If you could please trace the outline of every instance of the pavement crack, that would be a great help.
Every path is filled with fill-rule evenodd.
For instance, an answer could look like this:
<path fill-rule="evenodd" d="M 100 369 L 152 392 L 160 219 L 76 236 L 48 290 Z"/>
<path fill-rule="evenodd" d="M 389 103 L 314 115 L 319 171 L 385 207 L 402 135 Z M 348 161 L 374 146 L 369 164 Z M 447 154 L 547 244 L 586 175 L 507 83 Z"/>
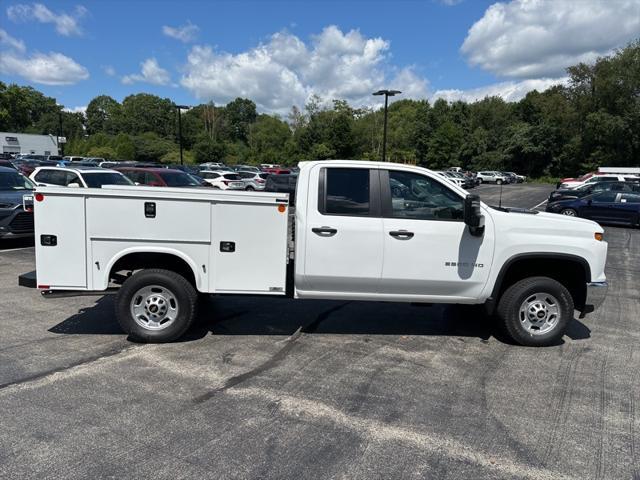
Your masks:
<path fill-rule="evenodd" d="M 115 356 L 140 346 L 129 344 L 125 344 L 107 350 L 98 354 L 86 357 L 81 360 L 68 365 L 58 367 L 42 372 L 11 382 L 0 384 L 0 391 L 13 387 L 18 387 L 45 379 L 54 375 L 67 372 L 82 366 L 90 364 L 102 359 Z"/>
<path fill-rule="evenodd" d="M 331 314 L 344 307 L 351 302 L 346 302 L 321 312 L 315 320 L 306 326 L 301 326 L 289 337 L 285 341 L 284 346 L 277 351 L 266 361 L 254 368 L 244 373 L 231 377 L 220 387 L 211 390 L 193 399 L 194 404 L 204 403 L 219 393 L 234 387 L 263 373 L 274 368 L 282 362 L 296 346 L 296 341 L 304 334 L 308 334 L 312 333 L 317 329 L 318 325 L 327 319 Z"/>

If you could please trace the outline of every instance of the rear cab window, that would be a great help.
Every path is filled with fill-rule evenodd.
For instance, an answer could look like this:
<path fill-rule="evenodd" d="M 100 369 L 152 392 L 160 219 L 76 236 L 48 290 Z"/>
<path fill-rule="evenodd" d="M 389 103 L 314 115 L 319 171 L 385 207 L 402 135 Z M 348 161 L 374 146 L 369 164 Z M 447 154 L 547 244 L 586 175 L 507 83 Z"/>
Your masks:
<path fill-rule="evenodd" d="M 320 170 L 319 196 L 319 211 L 324 215 L 365 216 L 371 216 L 372 191 L 371 186 L 371 170 L 366 168 L 351 168 L 327 167 Z"/>

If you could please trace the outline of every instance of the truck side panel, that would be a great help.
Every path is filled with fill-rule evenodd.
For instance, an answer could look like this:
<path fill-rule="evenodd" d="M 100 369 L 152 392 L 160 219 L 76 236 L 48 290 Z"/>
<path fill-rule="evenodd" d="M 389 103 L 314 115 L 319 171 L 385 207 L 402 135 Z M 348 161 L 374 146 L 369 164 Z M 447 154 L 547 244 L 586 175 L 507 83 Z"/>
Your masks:
<path fill-rule="evenodd" d="M 63 196 L 52 194 L 47 194 L 39 201 L 34 202 L 34 215 L 36 216 L 35 229 L 37 280 L 38 285 L 47 286 L 53 289 L 87 289 L 86 260 L 85 221 L 85 198 L 81 196 Z M 44 245 L 42 236 L 48 236 L 49 242 L 56 244 Z"/>
<path fill-rule="evenodd" d="M 288 207 L 284 205 L 266 204 L 251 205 L 214 203 L 212 210 L 211 279 L 210 292 L 226 293 L 285 294 L 287 251 L 287 237 Z"/>
<path fill-rule="evenodd" d="M 198 289 L 205 292 L 208 285 L 208 272 L 206 267 L 209 263 L 210 221 L 211 202 L 160 198 L 138 198 L 94 196 L 87 199 L 87 231 L 91 260 L 89 264 L 91 289 L 102 290 L 108 286 L 110 268 L 117 259 L 129 253 L 140 252 L 167 253 L 184 259 L 192 268 Z"/>

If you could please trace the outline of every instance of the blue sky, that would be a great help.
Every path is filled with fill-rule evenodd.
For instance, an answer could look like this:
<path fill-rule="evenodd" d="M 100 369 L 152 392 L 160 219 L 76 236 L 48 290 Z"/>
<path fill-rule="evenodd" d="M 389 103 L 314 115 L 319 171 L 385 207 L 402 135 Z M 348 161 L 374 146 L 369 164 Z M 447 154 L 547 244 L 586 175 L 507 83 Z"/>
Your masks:
<path fill-rule="evenodd" d="M 500 2 L 486 0 L 342 1 L 143 1 L 17 2 L 2 0 L 0 14 L 0 71 L 3 81 L 31 85 L 70 108 L 83 107 L 96 95 L 106 94 L 120 100 L 130 93 L 149 92 L 189 105 L 211 100 L 220 105 L 239 95 L 254 99 L 261 110 L 284 114 L 294 104 L 301 106 L 312 93 L 325 99 L 344 98 L 356 105 L 372 105 L 371 90 L 383 87 L 399 88 L 410 98 L 476 99 L 489 94 L 515 100 L 531 89 L 566 81 L 564 68 L 578 61 L 592 61 L 640 36 L 640 2 L 636 0 L 516 0 Z"/>

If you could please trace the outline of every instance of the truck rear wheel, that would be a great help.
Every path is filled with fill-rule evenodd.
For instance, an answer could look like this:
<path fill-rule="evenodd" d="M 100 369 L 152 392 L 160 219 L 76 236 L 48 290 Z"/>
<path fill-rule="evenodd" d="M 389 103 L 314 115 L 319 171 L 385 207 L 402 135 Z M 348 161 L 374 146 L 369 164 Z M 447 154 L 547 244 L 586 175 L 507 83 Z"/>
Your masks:
<path fill-rule="evenodd" d="M 573 300 L 568 290 L 560 283 L 548 277 L 531 277 L 516 282 L 507 289 L 499 300 L 497 311 L 497 315 L 506 333 L 517 343 L 527 346 L 547 346 L 557 344 L 563 335 L 569 322 L 573 318 L 574 307 Z"/>
<path fill-rule="evenodd" d="M 172 271 L 160 269 L 145 269 L 133 275 L 126 280 L 118 292 L 115 304 L 117 320 L 125 332 L 129 334 L 135 340 L 152 343 L 171 342 L 181 337 L 191 325 L 195 316 L 197 301 L 197 293 L 193 286 L 182 276 Z"/>

